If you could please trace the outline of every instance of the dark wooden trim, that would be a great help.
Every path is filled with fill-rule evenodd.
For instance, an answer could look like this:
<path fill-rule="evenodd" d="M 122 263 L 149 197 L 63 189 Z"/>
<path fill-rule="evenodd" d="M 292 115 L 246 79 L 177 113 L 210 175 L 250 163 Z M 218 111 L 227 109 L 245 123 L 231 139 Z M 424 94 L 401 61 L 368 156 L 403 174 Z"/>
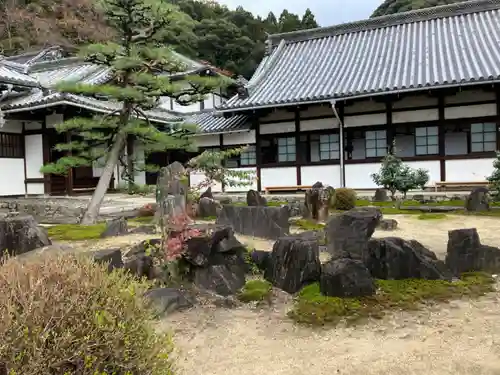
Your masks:
<path fill-rule="evenodd" d="M 50 150 L 49 135 L 47 131 L 46 119 L 44 116 L 42 123 L 42 138 L 43 160 L 43 165 L 50 163 Z M 51 194 L 51 175 L 44 172 L 44 194 Z"/>
<path fill-rule="evenodd" d="M 45 181 L 45 179 L 43 178 L 25 178 L 25 184 L 36 183 L 44 183 Z"/>
<path fill-rule="evenodd" d="M 74 177 L 73 169 L 75 168 L 70 168 L 68 172 L 65 176 L 66 192 L 69 196 L 73 195 L 73 175 Z M 66 142 L 69 143 L 71 142 L 71 132 L 68 131 L 66 134 Z M 68 151 L 68 156 L 71 156 L 71 151 Z M 63 120 L 64 122 L 64 117 Z"/>
<path fill-rule="evenodd" d="M 392 102 L 386 102 L 386 118 L 387 130 L 386 134 L 387 148 L 388 152 L 392 151 L 393 142 L 395 137 L 395 128 L 393 125 L 393 120 L 392 115 L 393 113 Z"/>
<path fill-rule="evenodd" d="M 253 115 L 252 118 L 252 126 L 255 130 L 255 138 L 256 160 L 257 163 L 256 168 L 257 190 L 258 192 L 262 191 L 261 180 L 261 171 L 262 159 L 261 155 L 260 136 L 260 123 L 257 115 Z"/>
<path fill-rule="evenodd" d="M 301 166 L 298 164 L 301 159 L 299 147 L 300 143 L 300 120 L 301 122 L 300 113 L 300 109 L 297 107 L 295 110 L 295 140 L 296 146 L 295 144 L 296 152 L 296 182 L 297 186 L 298 186 L 302 185 L 301 180 Z"/>
<path fill-rule="evenodd" d="M 441 126 L 438 126 L 438 153 L 440 158 L 444 158 L 446 153 L 445 150 L 445 126 L 443 126 L 445 119 L 445 97 L 441 94 L 438 98 L 438 105 L 439 103 L 438 112 L 438 120 Z M 444 159 L 440 159 L 440 181 L 446 181 L 446 162 Z"/>
<path fill-rule="evenodd" d="M 45 133 L 44 129 L 37 129 L 35 130 L 25 130 L 23 131 L 23 135 L 40 135 Z"/>
<path fill-rule="evenodd" d="M 346 142 L 346 138 L 344 122 L 344 117 L 345 107 L 344 103 L 339 103 L 338 108 L 338 114 L 340 119 L 339 128 L 339 134 L 340 132 L 340 128 L 342 128 L 342 138 L 343 136 L 342 143 L 341 143 L 344 149 L 339 150 L 341 154 L 342 152 L 343 159 L 342 157 L 343 163 L 341 166 L 342 184 L 343 184 L 342 188 L 346 186 L 346 177 L 345 168 L 346 154 L 345 150 Z M 340 165 L 340 161 L 339 159 L 339 163 Z"/>
<path fill-rule="evenodd" d="M 219 146 L 222 152 L 223 148 L 224 150 L 223 138 L 223 134 L 219 134 Z M 221 189 L 223 193 L 225 190 L 225 185 L 223 181 L 221 183 Z"/>
<path fill-rule="evenodd" d="M 24 158 L 23 159 L 23 163 L 25 182 L 24 181 L 25 189 L 25 195 L 29 194 L 28 193 L 27 184 L 27 169 L 26 150 L 26 145 L 24 133 L 25 133 L 25 123 L 23 120 L 22 125 L 22 141 Z"/>
<path fill-rule="evenodd" d="M 497 125 L 496 130 L 497 137 L 496 138 L 496 149 L 500 151 L 500 85 L 496 85 L 495 88 L 496 102 L 497 122 L 496 120 Z"/>

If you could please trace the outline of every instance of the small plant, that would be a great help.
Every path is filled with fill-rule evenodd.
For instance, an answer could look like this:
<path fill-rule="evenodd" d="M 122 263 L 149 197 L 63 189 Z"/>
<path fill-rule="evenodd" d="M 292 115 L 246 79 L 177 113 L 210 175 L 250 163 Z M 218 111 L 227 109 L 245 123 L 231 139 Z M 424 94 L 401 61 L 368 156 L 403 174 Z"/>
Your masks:
<path fill-rule="evenodd" d="M 340 210 L 350 210 L 356 207 L 356 200 L 357 198 L 355 190 L 347 188 L 339 188 L 335 190 L 335 194 L 333 200 L 333 209 Z"/>
<path fill-rule="evenodd" d="M 258 275 L 262 274 L 262 272 L 259 268 L 254 262 L 252 258 L 251 254 L 254 249 L 248 246 L 245 247 L 244 258 L 246 265 L 247 263 L 249 273 L 253 275 Z"/>
<path fill-rule="evenodd" d="M 491 196 L 494 201 L 500 201 L 500 152 L 497 152 L 496 157 L 496 158 L 493 163 L 493 170 L 492 174 L 488 177 L 487 176 L 487 180 L 489 183 L 489 188 Z"/>
<path fill-rule="evenodd" d="M 493 290 L 494 279 L 488 274 L 478 272 L 476 273 L 466 273 L 462 275 L 460 281 L 452 282 L 441 280 L 410 279 L 404 280 L 376 280 L 379 289 L 376 295 L 368 297 L 352 298 L 328 297 L 321 294 L 319 284 L 315 283 L 303 288 L 296 299 L 293 309 L 289 312 L 289 316 L 297 322 L 314 325 L 336 324 L 342 321 L 351 322 L 356 322 L 366 318 L 381 318 L 385 312 L 394 309 L 416 309 L 423 304 L 431 302 L 443 302 L 464 297 L 477 297 Z"/>
<path fill-rule="evenodd" d="M 371 175 L 373 180 L 376 185 L 382 187 L 390 192 L 392 201 L 394 201 L 396 192 L 400 191 L 403 195 L 403 198 L 406 199 L 406 195 L 409 190 L 418 188 L 423 189 L 429 180 L 429 171 L 422 169 L 418 169 L 414 170 L 407 165 L 403 163 L 403 161 L 394 154 L 395 145 L 394 142 L 391 151 L 382 160 L 382 164 L 379 172 Z"/>
<path fill-rule="evenodd" d="M 243 302 L 248 302 L 257 301 L 255 302 L 269 301 L 271 296 L 272 290 L 272 285 L 268 281 L 262 280 L 251 280 L 246 282 L 245 286 L 241 290 L 238 295 L 238 299 Z"/>
<path fill-rule="evenodd" d="M 151 284 L 136 279 L 121 269 L 108 274 L 106 265 L 98 265 L 89 257 L 66 254 L 45 254 L 22 261 L 12 258 L 5 260 L 0 267 L 0 361 L 6 374 L 79 374 L 84 375 L 107 374 L 133 374 L 172 375 L 171 355 L 172 343 L 169 337 L 155 332 L 152 322 L 153 317 L 147 302 L 142 296 Z"/>

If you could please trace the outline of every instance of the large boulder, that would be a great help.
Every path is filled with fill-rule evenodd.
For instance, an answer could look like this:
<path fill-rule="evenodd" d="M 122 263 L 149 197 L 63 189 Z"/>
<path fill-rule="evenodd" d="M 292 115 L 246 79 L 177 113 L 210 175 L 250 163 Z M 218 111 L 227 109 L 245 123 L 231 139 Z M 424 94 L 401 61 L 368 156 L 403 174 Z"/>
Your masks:
<path fill-rule="evenodd" d="M 466 211 L 475 212 L 488 211 L 490 208 L 489 204 L 490 200 L 489 193 L 488 189 L 484 187 L 478 187 L 473 190 L 466 199 L 465 206 Z"/>
<path fill-rule="evenodd" d="M 248 206 L 266 206 L 267 204 L 267 200 L 263 197 L 261 196 L 259 192 L 251 189 L 247 192 L 246 199 L 246 201 Z"/>
<path fill-rule="evenodd" d="M 194 300 L 181 290 L 173 288 L 155 288 L 147 291 L 144 296 L 150 304 L 157 316 L 161 316 L 180 310 L 189 308 L 193 306 Z"/>
<path fill-rule="evenodd" d="M 19 255 L 39 248 L 51 245 L 51 241 L 48 237 L 47 232 L 44 228 L 38 226 L 33 217 L 28 215 L 24 216 L 4 217 L 0 218 L 0 259 L 6 251 L 11 256 Z"/>
<path fill-rule="evenodd" d="M 305 239 L 300 237 L 282 237 L 274 244 L 272 252 L 268 260 L 264 274 L 264 278 L 275 286 L 289 293 L 296 293 L 303 287 L 308 284 L 319 281 L 321 270 L 321 264 L 319 258 L 319 249 L 317 241 Z"/>
<path fill-rule="evenodd" d="M 169 195 L 175 196 L 180 195 L 184 196 L 186 200 L 189 186 L 186 176 L 186 171 L 183 165 L 176 161 L 169 165 L 160 169 L 157 180 L 156 191 L 156 200 L 159 205 Z"/>
<path fill-rule="evenodd" d="M 318 181 L 312 188 L 306 191 L 305 196 L 305 203 L 304 216 L 309 219 L 319 221 L 324 221 L 328 218 L 329 210 L 330 203 L 335 192 L 333 188 L 329 186 L 325 187 Z"/>
<path fill-rule="evenodd" d="M 467 229 L 450 230 L 447 237 L 449 237 L 447 247 L 446 264 L 453 274 L 457 276 L 464 272 L 483 271 L 495 273 L 500 271 L 500 249 L 496 247 L 481 244 L 480 238 L 476 228 L 471 228 Z"/>
<path fill-rule="evenodd" d="M 123 266 L 122 253 L 120 248 L 111 248 L 109 249 L 105 249 L 96 251 L 92 253 L 93 258 L 95 262 L 102 264 L 108 264 L 108 273 L 115 269 L 122 268 Z"/>
<path fill-rule="evenodd" d="M 398 222 L 394 219 L 388 219 L 382 218 L 379 222 L 378 227 L 376 228 L 386 231 L 391 231 L 396 230 L 398 226 Z"/>
<path fill-rule="evenodd" d="M 380 188 L 376 189 L 373 199 L 374 202 L 383 202 L 388 201 L 388 194 L 386 189 L 385 189 Z"/>
<path fill-rule="evenodd" d="M 327 251 L 335 258 L 345 258 L 362 259 L 369 239 L 371 238 L 382 217 L 380 210 L 374 207 L 363 207 L 361 208 L 355 208 L 341 214 L 330 217 L 325 229 L 327 240 Z"/>
<path fill-rule="evenodd" d="M 122 217 L 118 218 L 116 218 L 106 222 L 106 227 L 104 231 L 101 235 L 101 238 L 104 238 L 117 236 L 124 235 L 128 234 L 128 224 L 126 219 Z"/>
<path fill-rule="evenodd" d="M 376 288 L 375 282 L 369 271 L 361 261 L 345 258 L 339 259 L 332 259 L 321 266 L 320 290 L 323 295 L 334 297 L 351 297 L 370 296 L 376 293 Z"/>
<path fill-rule="evenodd" d="M 140 278 L 145 277 L 150 280 L 155 278 L 156 276 L 152 254 L 157 253 L 159 250 L 161 243 L 161 239 L 151 239 L 149 240 L 144 240 L 131 246 L 124 254 L 124 268 L 128 270 L 132 274 Z"/>
<path fill-rule="evenodd" d="M 206 197 L 204 197 L 199 200 L 197 214 L 200 218 L 211 217 L 216 217 L 218 213 L 218 212 L 221 208 L 222 207 L 220 203 L 213 199 Z"/>
<path fill-rule="evenodd" d="M 373 277 L 380 279 L 403 279 L 414 278 L 435 280 L 436 279 L 442 279 L 447 280 L 451 279 L 451 275 L 443 261 L 439 260 L 434 253 L 417 241 L 413 240 L 408 241 L 397 237 L 387 237 L 378 239 L 370 239 L 366 250 L 363 257 L 363 262 L 370 272 Z"/>
<path fill-rule="evenodd" d="M 211 186 L 207 188 L 207 190 L 200 195 L 200 199 L 205 198 L 215 199 L 214 198 L 212 191 L 212 187 Z"/>
<path fill-rule="evenodd" d="M 238 206 L 224 205 L 218 215 L 216 223 L 222 225 L 231 226 L 236 233 L 275 240 L 289 233 L 290 226 L 289 221 L 289 211 L 287 207 L 244 206 Z"/>
<path fill-rule="evenodd" d="M 245 285 L 245 272 L 240 269 L 236 266 L 227 264 L 214 264 L 204 267 L 196 268 L 194 272 L 194 284 L 199 288 L 209 290 L 223 296 L 234 295 Z"/>

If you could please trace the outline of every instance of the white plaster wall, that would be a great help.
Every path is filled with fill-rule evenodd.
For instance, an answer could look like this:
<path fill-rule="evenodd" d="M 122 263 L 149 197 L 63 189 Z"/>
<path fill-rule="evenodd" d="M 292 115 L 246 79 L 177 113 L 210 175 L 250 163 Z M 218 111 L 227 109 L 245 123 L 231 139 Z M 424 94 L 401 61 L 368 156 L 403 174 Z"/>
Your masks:
<path fill-rule="evenodd" d="M 344 116 L 344 123 L 345 127 L 355 127 L 371 125 L 381 125 L 386 124 L 386 113 L 380 113 L 378 114 L 359 115 L 353 116 Z"/>
<path fill-rule="evenodd" d="M 193 137 L 193 141 L 196 145 L 198 147 L 203 147 L 220 146 L 220 140 L 219 135 L 201 135 Z"/>
<path fill-rule="evenodd" d="M 244 172 L 250 172 L 252 173 L 251 178 L 252 185 L 237 186 L 233 187 L 227 186 L 224 187 L 224 191 L 227 192 L 240 192 L 247 191 L 250 189 L 256 190 L 257 188 L 256 168 L 254 167 L 250 167 L 246 168 L 233 168 L 232 170 Z"/>
<path fill-rule="evenodd" d="M 261 135 L 266 134 L 276 134 L 294 132 L 295 130 L 295 124 L 294 120 L 289 122 L 273 123 L 260 124 L 260 133 Z"/>
<path fill-rule="evenodd" d="M 345 114 L 354 113 L 359 113 L 377 111 L 385 111 L 386 108 L 384 103 L 376 102 L 372 100 L 364 100 L 362 101 L 354 102 L 353 104 L 349 104 L 345 106 L 344 112 Z"/>
<path fill-rule="evenodd" d="M 0 183 L 0 196 L 19 195 L 25 195 L 25 186 L 24 182 L 25 178 L 24 171 L 24 159 L 0 158 L 0 174 L 3 178 Z"/>
<path fill-rule="evenodd" d="M 279 167 L 277 168 L 261 168 L 261 187 L 263 190 L 267 187 L 278 186 L 296 186 L 297 182 L 296 167 Z"/>
<path fill-rule="evenodd" d="M 416 110 L 396 112 L 393 112 L 392 116 L 392 120 L 394 124 L 401 123 L 415 122 L 436 121 L 440 118 L 437 107 L 436 109 Z"/>
<path fill-rule="evenodd" d="M 211 94 L 207 94 L 209 95 L 206 95 L 203 101 L 203 107 L 205 110 L 208 109 L 212 109 L 214 108 L 215 100 L 215 95 Z"/>
<path fill-rule="evenodd" d="M 404 97 L 392 103 L 392 108 L 395 109 L 412 108 L 416 107 L 433 106 L 438 106 L 438 97 L 432 97 L 424 95 L 419 95 L 417 96 L 408 96 Z"/>
<path fill-rule="evenodd" d="M 380 168 L 380 163 L 367 163 L 365 164 L 351 164 L 345 165 L 345 186 L 349 188 L 359 189 L 378 188 L 372 181 L 371 174 L 378 172 Z"/>
<path fill-rule="evenodd" d="M 438 161 L 415 161 L 411 162 L 406 162 L 406 164 L 415 169 L 419 169 L 421 168 L 429 171 L 429 177 L 428 186 L 432 186 L 435 181 L 440 181 L 441 176 L 440 175 L 440 162 Z"/>
<path fill-rule="evenodd" d="M 319 119 L 309 120 L 301 120 L 300 123 L 300 130 L 303 131 L 310 131 L 326 129 L 335 129 L 339 128 L 339 123 L 337 119 L 332 117 L 332 118 Z"/>
<path fill-rule="evenodd" d="M 445 104 L 455 104 L 473 102 L 493 100 L 494 102 L 495 98 L 495 92 L 488 92 L 478 89 L 469 90 L 458 92 L 457 94 L 445 97 Z"/>
<path fill-rule="evenodd" d="M 251 144 L 255 144 L 256 140 L 255 135 L 255 130 L 252 130 L 248 132 L 243 132 L 228 134 L 224 134 L 223 137 L 223 145 L 232 145 Z"/>
<path fill-rule="evenodd" d="M 38 122 L 25 122 L 24 124 L 25 130 L 38 130 L 42 129 L 42 123 Z"/>
<path fill-rule="evenodd" d="M 336 188 L 341 186 L 341 170 L 340 165 L 326 165 L 322 166 L 307 166 L 301 167 L 301 185 L 312 185 L 316 182 L 319 181 L 325 184 L 327 184 Z"/>
<path fill-rule="evenodd" d="M 27 186 L 27 194 L 30 195 L 43 195 L 45 192 L 43 183 L 28 183 Z"/>
<path fill-rule="evenodd" d="M 21 121 L 11 120 L 6 120 L 4 125 L 3 126 L 0 130 L 1 132 L 14 133 L 22 133 L 22 123 Z"/>
<path fill-rule="evenodd" d="M 53 113 L 54 114 L 47 115 L 45 121 L 46 119 L 46 127 L 49 128 L 53 128 L 58 124 L 62 123 L 64 121 L 64 117 L 63 114 Z"/>
<path fill-rule="evenodd" d="M 190 179 L 189 177 L 190 186 L 193 187 L 197 187 L 200 183 L 204 183 L 206 177 L 204 173 L 197 171 L 195 171 L 190 173 Z M 222 187 L 220 183 L 214 183 L 210 186 L 212 186 L 212 191 L 215 192 L 222 192 Z"/>
<path fill-rule="evenodd" d="M 144 168 L 144 164 L 145 160 L 144 155 L 144 151 L 143 147 L 141 143 L 136 141 L 134 145 L 134 149 L 135 157 L 137 164 L 143 168 Z M 134 176 L 135 183 L 139 185 L 145 185 L 146 183 L 146 172 L 144 171 L 135 171 Z"/>
<path fill-rule="evenodd" d="M 42 137 L 41 133 L 36 135 L 29 135 L 25 136 L 25 148 L 26 170 L 26 178 L 42 178 L 44 177 L 40 170 L 43 165 L 43 146 Z M 23 166 L 23 172 L 24 170 L 24 164 Z"/>
<path fill-rule="evenodd" d="M 477 117 L 496 116 L 496 103 L 491 104 L 473 105 L 454 107 L 445 108 L 445 118 L 449 119 L 470 118 Z"/>
<path fill-rule="evenodd" d="M 448 160 L 445 162 L 446 172 L 446 181 L 453 182 L 462 182 L 485 181 L 487 176 L 491 175 L 493 168 L 493 161 L 496 159 L 464 159 L 460 160 Z"/>

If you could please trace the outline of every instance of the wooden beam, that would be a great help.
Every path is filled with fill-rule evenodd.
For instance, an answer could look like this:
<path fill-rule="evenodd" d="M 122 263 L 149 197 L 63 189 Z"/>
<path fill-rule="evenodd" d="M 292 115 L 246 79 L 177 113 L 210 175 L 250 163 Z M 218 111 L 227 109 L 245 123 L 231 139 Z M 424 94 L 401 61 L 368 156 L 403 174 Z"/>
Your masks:
<path fill-rule="evenodd" d="M 262 165 L 262 160 L 260 142 L 260 127 L 258 115 L 255 112 L 252 117 L 252 126 L 255 130 L 255 138 L 256 160 L 256 169 L 257 187 L 257 191 L 261 191 L 262 190 L 261 179 L 261 170 L 260 166 Z"/>
<path fill-rule="evenodd" d="M 298 108 L 295 108 L 295 114 L 294 118 L 295 124 L 295 140 L 296 162 L 296 183 L 299 187 L 302 183 L 301 182 L 301 167 L 300 167 L 302 160 L 299 160 L 299 155 L 300 149 L 299 151 L 300 139 L 300 108 L 296 107 Z"/>
<path fill-rule="evenodd" d="M 446 161 L 444 157 L 446 153 L 445 150 L 445 99 L 444 94 L 441 94 L 438 98 L 438 151 L 440 158 L 440 181 L 446 181 Z"/>
<path fill-rule="evenodd" d="M 43 166 L 51 162 L 50 157 L 50 141 L 49 136 L 47 130 L 46 119 L 44 116 L 42 123 L 42 139 L 43 161 Z M 51 175 L 44 172 L 44 194 L 51 194 Z"/>

